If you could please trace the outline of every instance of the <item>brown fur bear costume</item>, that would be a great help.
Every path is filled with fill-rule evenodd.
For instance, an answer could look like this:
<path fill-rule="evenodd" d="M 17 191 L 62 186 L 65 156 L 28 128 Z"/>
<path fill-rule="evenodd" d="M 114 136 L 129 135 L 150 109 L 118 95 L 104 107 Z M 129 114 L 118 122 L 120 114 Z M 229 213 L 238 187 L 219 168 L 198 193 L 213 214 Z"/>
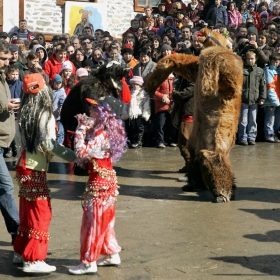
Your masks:
<path fill-rule="evenodd" d="M 195 83 L 194 104 L 194 119 L 193 130 L 189 138 L 190 166 L 188 172 L 189 183 L 192 189 L 200 189 L 207 188 L 214 194 L 217 202 L 228 202 L 233 196 L 235 187 L 234 178 L 228 158 L 230 150 L 234 144 L 238 123 L 241 101 L 241 97 L 243 78 L 243 64 L 241 59 L 230 50 L 223 47 L 215 46 L 204 49 L 198 57 L 182 54 L 169 55 L 159 61 L 157 67 L 149 78 L 145 87 L 150 94 L 154 93 L 156 89 L 168 76 L 172 72 L 179 74 L 189 81 Z M 222 36 L 217 33 L 215 37 Z"/>

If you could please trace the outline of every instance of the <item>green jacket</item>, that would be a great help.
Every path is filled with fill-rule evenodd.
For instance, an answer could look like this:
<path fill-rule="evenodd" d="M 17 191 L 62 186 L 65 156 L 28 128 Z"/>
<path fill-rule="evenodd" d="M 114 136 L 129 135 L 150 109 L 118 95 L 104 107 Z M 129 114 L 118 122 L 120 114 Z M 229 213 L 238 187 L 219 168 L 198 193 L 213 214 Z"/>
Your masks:
<path fill-rule="evenodd" d="M 263 69 L 259 68 L 256 64 L 252 66 L 245 65 L 243 71 L 244 78 L 242 92 L 242 103 L 246 104 L 251 105 L 258 103 L 259 101 L 263 101 L 264 102 L 267 96 L 266 87 L 266 82 Z"/>
<path fill-rule="evenodd" d="M 0 74 L 0 147 L 6 148 L 9 147 L 15 135 L 15 120 L 14 113 L 13 111 L 9 111 L 8 106 L 8 99 L 11 99 L 11 96 L 10 91 L 5 79 L 6 78 L 4 73 L 2 77 Z"/>

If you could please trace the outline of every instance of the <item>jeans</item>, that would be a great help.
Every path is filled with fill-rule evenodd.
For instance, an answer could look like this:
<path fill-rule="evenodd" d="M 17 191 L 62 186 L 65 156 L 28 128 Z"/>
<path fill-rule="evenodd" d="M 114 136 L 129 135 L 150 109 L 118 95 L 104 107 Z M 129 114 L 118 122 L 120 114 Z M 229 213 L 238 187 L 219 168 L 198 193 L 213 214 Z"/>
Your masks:
<path fill-rule="evenodd" d="M 264 117 L 264 133 L 265 139 L 268 139 L 270 137 L 275 135 L 275 136 L 279 137 L 278 133 L 280 126 L 280 106 L 275 107 L 273 106 L 266 106 L 268 107 L 264 107 L 265 116 Z"/>
<path fill-rule="evenodd" d="M 18 210 L 16 206 L 15 201 L 13 196 L 14 188 L 13 182 L 7 167 L 3 156 L 4 152 L 4 148 L 0 147 L 0 209 L 5 221 L 6 227 L 8 231 L 12 236 L 12 238 L 13 242 L 16 236 L 19 223 L 19 215 Z"/>
<path fill-rule="evenodd" d="M 242 103 L 241 106 L 240 116 L 239 120 L 238 129 L 238 140 L 241 141 L 247 141 L 247 140 L 251 141 L 255 141 L 257 134 L 257 124 L 256 120 L 258 109 L 258 104 L 249 105 L 247 104 Z"/>
<path fill-rule="evenodd" d="M 57 122 L 58 129 L 57 136 L 57 141 L 59 144 L 63 144 L 64 140 L 64 128 L 61 122 L 60 121 L 59 119 Z"/>
<path fill-rule="evenodd" d="M 162 111 L 164 112 L 160 112 L 155 115 L 156 119 L 156 126 L 155 133 L 156 145 L 164 144 L 166 139 L 168 144 L 175 143 L 177 142 L 175 138 L 176 136 L 176 128 L 172 125 L 171 118 L 171 114 L 167 111 Z M 167 135 L 166 136 L 166 137 L 164 135 L 164 127 L 166 128 L 165 130 Z"/>

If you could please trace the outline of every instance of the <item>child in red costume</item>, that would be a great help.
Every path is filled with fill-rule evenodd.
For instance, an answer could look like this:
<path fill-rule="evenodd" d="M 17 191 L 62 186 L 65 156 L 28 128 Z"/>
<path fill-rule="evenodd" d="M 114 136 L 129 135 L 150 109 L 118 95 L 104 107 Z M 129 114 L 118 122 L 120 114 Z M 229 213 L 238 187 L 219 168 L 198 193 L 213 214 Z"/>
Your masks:
<path fill-rule="evenodd" d="M 20 208 L 19 206 L 20 222 L 17 236 L 14 245 L 15 255 L 13 261 L 15 263 L 23 263 L 23 271 L 29 273 L 49 273 L 55 271 L 57 267 L 48 265 L 44 261 L 47 255 L 49 235 L 48 230 L 52 214 L 50 198 L 50 191 L 47 184 L 46 172 L 52 155 L 56 155 L 70 162 L 75 160 L 75 155 L 73 151 L 62 146 L 55 141 L 56 137 L 55 122 L 52 106 L 51 92 L 50 88 L 46 85 L 42 75 L 38 73 L 34 73 L 24 77 L 23 86 L 23 96 L 19 116 L 19 129 L 21 136 L 21 142 L 22 152 L 16 164 L 16 178 L 19 184 Z"/>
<path fill-rule="evenodd" d="M 93 104 L 90 117 L 81 114 L 77 115 L 78 125 L 75 136 L 75 152 L 79 161 L 76 162 L 81 166 L 88 162 L 89 179 L 85 189 L 83 207 L 83 214 L 80 239 L 80 258 L 81 264 L 75 267 L 70 268 L 69 272 L 76 275 L 87 274 L 96 274 L 98 266 L 114 265 L 118 266 L 121 262 L 118 252 L 122 251 L 116 239 L 114 230 L 116 198 L 118 194 L 118 184 L 115 171 L 112 166 L 112 161 L 117 161 L 121 156 L 125 149 L 127 138 L 123 127 L 121 121 L 116 119 L 114 114 L 107 105 L 101 106 L 94 100 L 87 99 Z M 103 258 L 98 260 L 101 253 Z"/>

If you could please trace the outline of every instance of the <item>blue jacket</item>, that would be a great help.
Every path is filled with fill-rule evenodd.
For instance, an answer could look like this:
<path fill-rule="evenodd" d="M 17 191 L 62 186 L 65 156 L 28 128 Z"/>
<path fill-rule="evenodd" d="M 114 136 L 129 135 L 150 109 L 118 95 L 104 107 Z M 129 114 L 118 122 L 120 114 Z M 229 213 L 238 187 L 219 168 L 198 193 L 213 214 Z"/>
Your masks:
<path fill-rule="evenodd" d="M 280 105 L 279 98 L 276 92 L 279 91 L 278 95 L 279 94 L 280 96 L 280 70 L 274 66 L 270 65 L 271 66 L 267 66 L 264 68 L 265 78 L 266 76 L 267 90 L 267 97 L 263 105 L 263 107 L 272 106 L 276 107 Z"/>
<path fill-rule="evenodd" d="M 66 98 L 66 94 L 64 89 L 62 86 L 61 88 L 57 90 L 53 89 L 52 94 L 53 92 L 53 109 L 54 115 L 56 120 L 60 120 L 60 111 L 64 102 Z"/>
<path fill-rule="evenodd" d="M 210 20 L 216 25 L 217 22 L 221 22 L 225 25 L 228 25 L 228 18 L 227 11 L 224 6 L 220 5 L 221 6 L 212 5 L 209 10 L 205 19 L 205 21 Z"/>
<path fill-rule="evenodd" d="M 9 87 L 11 94 L 11 98 L 21 98 L 22 90 L 22 88 L 23 82 L 19 80 L 11 80 L 7 78 L 9 77 L 6 77 L 6 81 Z"/>

